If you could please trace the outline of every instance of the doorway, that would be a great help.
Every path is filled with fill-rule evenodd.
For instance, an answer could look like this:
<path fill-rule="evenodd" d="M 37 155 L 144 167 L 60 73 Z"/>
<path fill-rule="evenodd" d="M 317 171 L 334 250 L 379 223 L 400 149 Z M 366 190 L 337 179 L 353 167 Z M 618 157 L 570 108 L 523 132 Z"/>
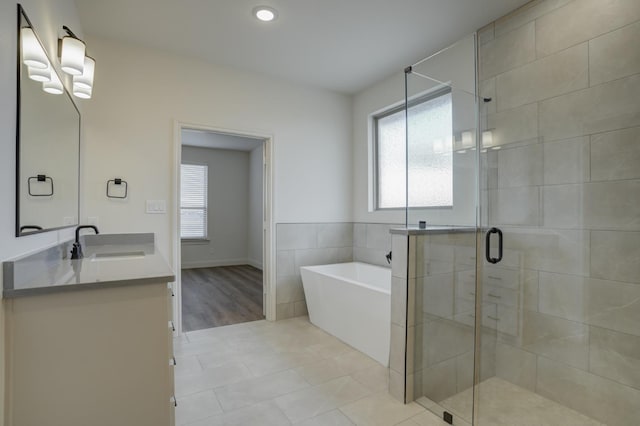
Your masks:
<path fill-rule="evenodd" d="M 270 286 L 271 220 L 271 136 L 192 125 L 177 124 L 175 142 L 175 174 L 174 267 L 176 271 L 174 318 L 178 333 L 199 330 L 268 318 L 272 316 Z"/>

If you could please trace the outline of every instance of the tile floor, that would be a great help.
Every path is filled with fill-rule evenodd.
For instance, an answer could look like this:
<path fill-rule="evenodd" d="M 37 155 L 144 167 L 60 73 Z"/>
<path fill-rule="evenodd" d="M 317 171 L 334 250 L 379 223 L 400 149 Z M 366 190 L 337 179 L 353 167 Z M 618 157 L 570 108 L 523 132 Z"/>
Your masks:
<path fill-rule="evenodd" d="M 275 322 L 260 321 L 189 332 L 174 341 L 177 361 L 175 376 L 177 401 L 176 426 L 258 425 L 263 426 L 296 425 L 309 426 L 340 426 L 344 425 L 383 426 L 444 426 L 448 425 L 416 403 L 404 405 L 392 398 L 387 392 L 388 370 L 366 356 L 312 325 L 305 317 Z"/>

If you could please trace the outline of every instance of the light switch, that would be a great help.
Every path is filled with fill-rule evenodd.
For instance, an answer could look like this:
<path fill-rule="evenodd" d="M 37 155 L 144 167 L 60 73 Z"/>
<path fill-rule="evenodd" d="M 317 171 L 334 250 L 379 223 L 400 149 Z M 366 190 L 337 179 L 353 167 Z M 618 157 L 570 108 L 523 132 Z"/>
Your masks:
<path fill-rule="evenodd" d="M 165 214 L 166 212 L 166 201 L 164 200 L 147 200 L 146 203 L 146 213 L 149 214 Z"/>

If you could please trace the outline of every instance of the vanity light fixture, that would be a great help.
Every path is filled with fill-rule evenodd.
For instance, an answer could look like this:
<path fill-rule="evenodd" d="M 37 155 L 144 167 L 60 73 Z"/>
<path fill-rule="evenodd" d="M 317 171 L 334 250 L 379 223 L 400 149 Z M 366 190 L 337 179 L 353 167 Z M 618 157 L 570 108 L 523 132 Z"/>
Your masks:
<path fill-rule="evenodd" d="M 92 95 L 92 89 L 90 88 L 79 86 L 74 84 L 73 87 L 73 95 L 79 98 L 84 99 L 90 99 Z"/>
<path fill-rule="evenodd" d="M 56 72 L 51 72 L 51 80 L 48 82 L 43 82 L 43 90 L 48 93 L 58 95 L 64 93 L 64 89 L 63 85 L 58 76 Z"/>
<path fill-rule="evenodd" d="M 95 61 L 93 58 L 86 56 L 84 59 L 84 69 L 82 75 L 77 75 L 73 77 L 73 81 L 74 91 L 76 86 L 85 89 L 92 89 L 93 85 L 94 74 L 95 66 Z"/>
<path fill-rule="evenodd" d="M 270 22 L 276 19 L 278 15 L 276 10 L 274 8 L 267 6 L 257 6 L 252 10 L 253 15 L 259 20 L 265 22 Z"/>
<path fill-rule="evenodd" d="M 48 66 L 45 68 L 40 68 L 28 67 L 28 77 L 34 81 L 43 82 L 47 82 L 51 81 L 52 75 L 51 65 L 48 62 Z"/>
<path fill-rule="evenodd" d="M 39 69 L 46 69 L 49 65 L 48 59 L 32 28 L 30 27 L 24 27 L 20 29 L 21 44 L 23 63 L 30 68 Z"/>
<path fill-rule="evenodd" d="M 62 26 L 68 35 L 59 40 L 59 52 L 62 70 L 68 74 L 75 76 L 78 75 L 82 75 L 84 69 L 85 55 L 85 51 L 86 47 L 84 42 L 77 37 L 67 26 Z"/>

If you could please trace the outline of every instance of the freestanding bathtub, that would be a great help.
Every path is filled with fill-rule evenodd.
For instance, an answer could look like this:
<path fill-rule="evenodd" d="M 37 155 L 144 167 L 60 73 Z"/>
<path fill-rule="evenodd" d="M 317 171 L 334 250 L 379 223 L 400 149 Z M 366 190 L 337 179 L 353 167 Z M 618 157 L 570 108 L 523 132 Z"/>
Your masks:
<path fill-rule="evenodd" d="M 348 263 L 301 267 L 301 273 L 310 322 L 376 360 L 386 367 L 389 363 L 390 333 L 390 303 L 391 269 L 357 262 Z"/>

